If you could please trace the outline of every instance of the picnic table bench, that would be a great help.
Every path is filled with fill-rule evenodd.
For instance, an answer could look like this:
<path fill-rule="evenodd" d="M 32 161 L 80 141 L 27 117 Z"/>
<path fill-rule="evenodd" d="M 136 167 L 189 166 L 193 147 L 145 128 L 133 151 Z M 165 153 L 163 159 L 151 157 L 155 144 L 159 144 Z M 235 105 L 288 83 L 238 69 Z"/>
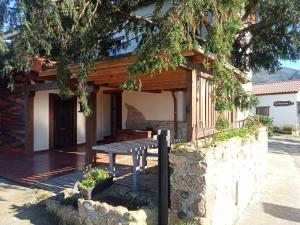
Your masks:
<path fill-rule="evenodd" d="M 92 146 L 92 150 L 95 151 L 105 152 L 109 154 L 109 172 L 115 173 L 116 154 L 132 155 L 133 169 L 133 189 L 136 193 L 139 189 L 139 181 L 138 177 L 140 170 L 140 160 L 142 156 L 142 173 L 146 175 L 147 164 L 148 148 L 158 148 L 158 140 L 151 138 L 143 138 L 145 139 L 140 139 L 120 142 L 101 145 Z M 172 143 L 180 141 L 178 140 L 172 140 Z"/>

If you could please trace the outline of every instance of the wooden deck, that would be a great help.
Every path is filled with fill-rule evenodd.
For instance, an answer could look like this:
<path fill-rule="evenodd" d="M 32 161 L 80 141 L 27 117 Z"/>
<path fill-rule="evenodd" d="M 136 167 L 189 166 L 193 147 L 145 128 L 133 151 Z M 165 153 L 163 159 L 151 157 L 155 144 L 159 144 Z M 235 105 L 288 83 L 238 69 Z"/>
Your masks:
<path fill-rule="evenodd" d="M 57 192 L 67 187 L 73 187 L 76 180 L 82 176 L 82 172 L 85 166 L 85 146 L 77 146 L 79 147 L 69 148 L 61 150 L 49 151 L 45 151 L 29 155 L 13 152 L 0 152 L 0 177 L 2 177 L 24 185 L 41 187 L 52 191 Z M 123 185 L 130 186 L 132 185 L 132 157 L 128 156 L 117 156 L 116 160 L 117 164 L 116 172 L 117 177 L 116 182 Z M 141 189 L 158 190 L 157 159 L 153 158 L 148 160 L 149 173 L 146 175 L 141 175 L 140 178 Z M 103 168 L 108 168 L 109 162 L 108 155 L 104 153 L 97 153 L 97 166 Z"/>

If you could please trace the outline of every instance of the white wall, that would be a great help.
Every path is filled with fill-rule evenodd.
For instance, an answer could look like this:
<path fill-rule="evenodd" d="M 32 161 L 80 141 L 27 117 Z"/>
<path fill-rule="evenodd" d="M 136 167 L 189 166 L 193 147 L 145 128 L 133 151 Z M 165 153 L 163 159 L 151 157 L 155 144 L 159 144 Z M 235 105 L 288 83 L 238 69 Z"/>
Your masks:
<path fill-rule="evenodd" d="M 106 136 L 110 136 L 111 134 L 111 98 L 109 94 L 103 94 L 103 91 L 109 89 L 101 87 L 97 94 L 97 140 L 103 140 L 103 137 Z"/>
<path fill-rule="evenodd" d="M 123 117 L 122 121 L 124 130 L 126 128 L 127 110 L 125 104 L 131 105 L 137 109 L 145 116 L 146 120 L 170 121 L 174 121 L 173 100 L 171 92 L 154 93 L 146 92 L 132 92 L 124 91 L 122 99 L 122 113 Z M 178 121 L 186 121 L 186 109 L 185 92 L 176 92 L 177 103 L 178 101 L 177 111 Z"/>
<path fill-rule="evenodd" d="M 271 117 L 273 117 L 274 121 L 274 126 L 281 128 L 285 126 L 291 127 L 295 129 L 296 129 L 297 121 L 298 120 L 297 116 L 297 97 L 299 100 L 300 96 L 300 95 L 295 93 L 296 94 L 287 94 L 267 95 L 257 96 L 260 102 L 258 106 L 270 106 L 269 111 Z M 277 101 L 289 101 L 294 102 L 294 105 L 286 106 L 273 106 L 273 103 Z M 254 112 L 255 114 L 255 109 Z"/>
<path fill-rule="evenodd" d="M 85 115 L 84 117 L 83 113 L 79 112 L 80 107 L 79 102 L 77 99 L 77 144 L 81 144 L 85 143 L 86 139 L 86 126 Z"/>
<path fill-rule="evenodd" d="M 50 91 L 38 91 L 40 92 L 36 92 L 34 99 L 34 151 L 49 149 L 49 95 Z M 50 93 L 58 93 L 54 91 L 53 91 Z"/>
<path fill-rule="evenodd" d="M 58 93 L 58 91 L 37 91 L 34 100 L 34 151 L 37 151 L 49 149 L 49 93 Z M 104 136 L 110 135 L 110 95 L 103 94 L 103 88 L 97 94 L 97 140 L 102 140 Z M 86 122 L 83 113 L 78 112 L 79 110 L 79 105 L 78 103 L 77 118 L 77 144 L 85 143 L 85 133 L 86 128 L 85 126 Z"/>

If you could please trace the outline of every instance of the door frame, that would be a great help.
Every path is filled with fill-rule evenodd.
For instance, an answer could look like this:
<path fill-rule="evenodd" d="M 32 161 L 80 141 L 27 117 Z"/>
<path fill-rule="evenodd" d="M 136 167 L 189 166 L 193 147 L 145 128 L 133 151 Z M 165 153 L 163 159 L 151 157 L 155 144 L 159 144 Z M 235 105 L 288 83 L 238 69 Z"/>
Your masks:
<path fill-rule="evenodd" d="M 55 100 L 56 100 L 61 97 L 59 95 L 54 93 L 50 93 L 49 96 L 49 149 L 52 150 L 54 149 L 55 143 L 55 133 L 54 135 L 55 129 L 54 124 L 55 118 L 55 114 L 54 110 L 55 106 Z M 73 123 L 72 130 L 72 146 L 76 146 L 77 144 L 77 98 L 78 97 L 74 96 L 69 99 L 72 101 L 72 125 Z"/>
<path fill-rule="evenodd" d="M 115 138 L 116 132 L 118 129 L 122 129 L 122 93 L 112 93 L 114 94 L 110 94 L 111 98 L 111 124 L 110 122 L 111 130 L 111 136 Z M 114 133 L 114 127 L 113 129 L 114 124 L 115 123 L 115 129 L 116 129 Z M 116 115 L 115 115 L 114 114 L 114 110 L 116 111 Z M 117 121 L 115 121 L 113 120 L 115 119 Z M 114 119 L 114 116 L 116 117 Z M 115 106 L 114 104 L 115 102 Z"/>

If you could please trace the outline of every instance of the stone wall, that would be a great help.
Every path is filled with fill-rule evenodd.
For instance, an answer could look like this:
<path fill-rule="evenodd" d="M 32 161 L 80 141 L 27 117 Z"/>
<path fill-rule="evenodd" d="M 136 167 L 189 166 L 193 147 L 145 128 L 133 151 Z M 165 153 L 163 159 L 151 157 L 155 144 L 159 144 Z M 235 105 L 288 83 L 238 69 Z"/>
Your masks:
<path fill-rule="evenodd" d="M 59 225 L 135 225 L 158 225 L 158 211 L 156 199 L 151 193 L 142 192 L 139 194 L 132 192 L 130 188 L 119 185 L 113 185 L 98 194 L 95 200 L 86 200 L 80 198 L 80 194 L 72 189 L 67 189 L 46 200 L 46 209 L 50 214 L 53 220 Z M 133 208 L 128 208 L 124 205 L 117 205 L 117 199 L 123 199 L 132 206 L 136 204 L 139 206 Z M 113 198 L 114 204 L 106 202 L 100 197 Z M 63 202 L 71 198 L 72 200 L 72 205 L 63 205 Z M 72 206 L 75 201 L 77 206 Z"/>
<path fill-rule="evenodd" d="M 176 224 L 179 220 L 188 221 L 196 221 L 200 224 L 211 225 L 231 225 L 235 223 L 241 211 L 249 202 L 256 188 L 264 176 L 265 172 L 265 157 L 268 146 L 268 140 L 265 128 L 260 128 L 256 133 L 244 139 L 237 138 L 233 138 L 227 141 L 216 143 L 211 147 L 196 148 L 193 146 L 182 146 L 170 153 L 170 164 L 172 173 L 170 178 L 171 188 L 171 208 L 169 214 L 169 218 L 170 224 Z"/>

